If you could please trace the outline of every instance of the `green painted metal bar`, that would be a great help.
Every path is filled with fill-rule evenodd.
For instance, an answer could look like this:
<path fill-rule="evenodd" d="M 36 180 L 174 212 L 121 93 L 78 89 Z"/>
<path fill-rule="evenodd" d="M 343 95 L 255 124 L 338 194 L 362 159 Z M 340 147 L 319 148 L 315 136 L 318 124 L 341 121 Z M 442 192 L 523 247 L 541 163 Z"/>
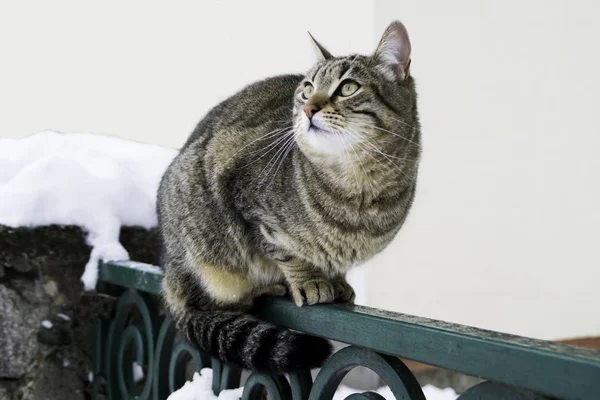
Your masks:
<path fill-rule="evenodd" d="M 113 284 L 154 294 L 161 294 L 162 269 L 156 266 L 132 261 L 105 262 L 99 265 L 99 281 Z"/>
<path fill-rule="evenodd" d="M 256 306 L 256 315 L 264 320 L 293 329 L 374 350 L 378 352 L 401 357 L 534 391 L 554 397 L 569 399 L 600 399 L 600 352 L 539 340 L 510 335 L 446 322 L 359 306 L 334 304 L 298 308 L 290 300 L 270 298 Z"/>
<path fill-rule="evenodd" d="M 289 299 L 269 298 L 257 303 L 254 312 L 261 319 L 293 329 L 366 348 L 389 355 L 406 358 L 544 394 L 554 398 L 569 399 L 600 399 L 600 351 L 590 350 L 506 334 L 414 316 L 365 307 L 339 304 L 321 305 L 298 308 Z M 101 281 L 160 295 L 161 270 L 157 267 L 131 262 L 114 262 L 101 265 L 99 273 Z"/>

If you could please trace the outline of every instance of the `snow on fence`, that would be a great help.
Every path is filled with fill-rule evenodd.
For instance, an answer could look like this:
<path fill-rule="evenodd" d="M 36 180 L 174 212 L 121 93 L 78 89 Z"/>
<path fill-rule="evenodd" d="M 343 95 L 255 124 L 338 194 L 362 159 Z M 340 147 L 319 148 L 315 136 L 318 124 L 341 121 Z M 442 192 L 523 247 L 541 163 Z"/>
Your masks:
<path fill-rule="evenodd" d="M 198 373 L 204 373 L 177 393 L 177 399 L 205 399 L 222 393 L 221 398 L 262 399 L 265 389 L 272 399 L 314 400 L 332 399 L 344 375 L 355 366 L 365 366 L 377 373 L 389 387 L 388 393 L 398 399 L 425 400 L 425 395 L 412 373 L 398 357 L 405 358 L 487 379 L 458 397 L 463 400 L 480 399 L 600 399 L 600 351 L 596 351 L 474 328 L 460 325 L 360 306 L 336 304 L 297 308 L 289 299 L 268 298 L 256 307 L 256 317 L 285 327 L 351 344 L 329 358 L 314 380 L 308 370 L 285 377 L 251 373 L 243 389 L 231 390 L 240 386 L 241 371 L 233 365 L 225 365 L 194 348 L 179 336 L 170 317 L 159 315 L 161 270 L 154 266 L 131 262 L 112 262 L 99 265 L 99 290 L 120 294 L 110 319 L 97 318 L 93 397 L 98 398 L 101 383 L 105 383 L 106 396 L 110 399 L 132 398 L 147 399 L 165 399 L 185 383 L 185 368 L 191 358 Z M 345 399 L 384 399 L 378 392 L 353 393 Z M 143 367 L 145 378 L 136 384 L 131 366 L 134 362 Z M 213 368 L 209 374 L 205 368 Z"/>

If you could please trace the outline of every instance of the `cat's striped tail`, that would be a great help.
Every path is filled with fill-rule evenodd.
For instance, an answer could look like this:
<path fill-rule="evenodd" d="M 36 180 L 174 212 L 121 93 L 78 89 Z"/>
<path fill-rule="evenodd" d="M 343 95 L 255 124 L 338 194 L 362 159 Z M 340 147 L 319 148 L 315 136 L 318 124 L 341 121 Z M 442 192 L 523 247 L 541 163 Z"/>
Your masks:
<path fill-rule="evenodd" d="M 184 311 L 175 316 L 178 329 L 186 335 L 191 344 L 227 363 L 235 364 L 245 369 L 263 371 L 281 374 L 296 371 L 320 367 L 333 350 L 329 340 L 300 333 L 265 322 L 245 313 L 228 311 L 206 311 L 188 308 Z"/>

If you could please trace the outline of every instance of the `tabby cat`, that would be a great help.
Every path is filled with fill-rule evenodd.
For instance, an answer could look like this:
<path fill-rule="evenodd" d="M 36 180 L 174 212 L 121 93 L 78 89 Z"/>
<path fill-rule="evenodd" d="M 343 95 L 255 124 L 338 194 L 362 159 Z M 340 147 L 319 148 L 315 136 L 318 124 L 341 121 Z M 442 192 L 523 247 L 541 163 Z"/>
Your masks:
<path fill-rule="evenodd" d="M 369 259 L 387 246 L 403 224 L 414 197 L 420 149 L 420 133 L 414 82 L 409 72 L 411 46 L 405 26 L 396 21 L 387 28 L 374 54 L 335 57 L 315 41 L 321 60 L 305 75 L 284 75 L 254 83 L 212 109 L 198 125 L 163 177 L 158 194 L 159 222 L 163 244 L 164 298 L 181 331 L 191 343 L 226 362 L 250 369 L 280 373 L 318 367 L 332 351 L 328 341 L 262 322 L 247 313 L 256 298 L 263 295 L 282 296 L 289 294 L 298 306 L 353 300 L 354 293 L 344 276 L 352 265 Z"/>

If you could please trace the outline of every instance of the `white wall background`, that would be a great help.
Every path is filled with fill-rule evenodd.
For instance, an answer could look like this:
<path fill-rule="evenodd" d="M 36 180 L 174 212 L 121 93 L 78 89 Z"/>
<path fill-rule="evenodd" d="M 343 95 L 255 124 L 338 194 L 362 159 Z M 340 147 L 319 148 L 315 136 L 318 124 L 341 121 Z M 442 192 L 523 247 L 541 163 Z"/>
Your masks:
<path fill-rule="evenodd" d="M 305 72 L 316 59 L 307 35 L 307 29 L 340 53 L 369 51 L 373 45 L 373 3 L 366 1 L 306 1 L 301 4 L 278 1 L 108 1 L 96 3 L 58 0 L 53 2 L 37 1 L 0 2 L 0 132 L 11 137 L 21 137 L 46 128 L 68 131 L 90 131 L 176 147 L 181 146 L 202 115 L 217 103 L 251 82 L 273 75 Z M 332 26 L 354 23 L 363 20 L 362 27 L 351 35 Z"/>
<path fill-rule="evenodd" d="M 63 131 L 88 131 L 179 147 L 202 115 L 217 102 L 252 81 L 270 75 L 307 70 L 314 58 L 305 30 L 309 30 L 334 53 L 371 52 L 388 22 L 397 17 L 407 24 L 413 43 L 412 71 L 418 81 L 424 146 L 419 192 L 408 223 L 391 247 L 367 265 L 369 303 L 373 306 L 542 338 L 600 335 L 600 254 L 596 245 L 600 236 L 600 157 L 600 131 L 596 113 L 600 110 L 600 27 L 597 23 L 600 5 L 592 1 L 541 0 L 492 2 L 460 0 L 401 1 L 207 2 L 104 2 L 96 4 L 62 0 L 51 2 L 0 2 L 0 136 L 21 137 L 48 127 Z"/>
<path fill-rule="evenodd" d="M 412 70 L 419 85 L 423 132 L 423 155 L 418 196 L 407 224 L 391 248 L 370 264 L 369 302 L 378 308 L 391 304 L 397 310 L 543 338 L 600 335 L 600 251 L 600 124 L 597 119 L 600 108 L 600 26 L 597 22 L 600 4 L 592 1 L 502 1 L 437 0 L 433 1 L 375 2 L 375 29 L 380 32 L 392 17 L 402 18 L 411 33 L 413 48 Z"/>

